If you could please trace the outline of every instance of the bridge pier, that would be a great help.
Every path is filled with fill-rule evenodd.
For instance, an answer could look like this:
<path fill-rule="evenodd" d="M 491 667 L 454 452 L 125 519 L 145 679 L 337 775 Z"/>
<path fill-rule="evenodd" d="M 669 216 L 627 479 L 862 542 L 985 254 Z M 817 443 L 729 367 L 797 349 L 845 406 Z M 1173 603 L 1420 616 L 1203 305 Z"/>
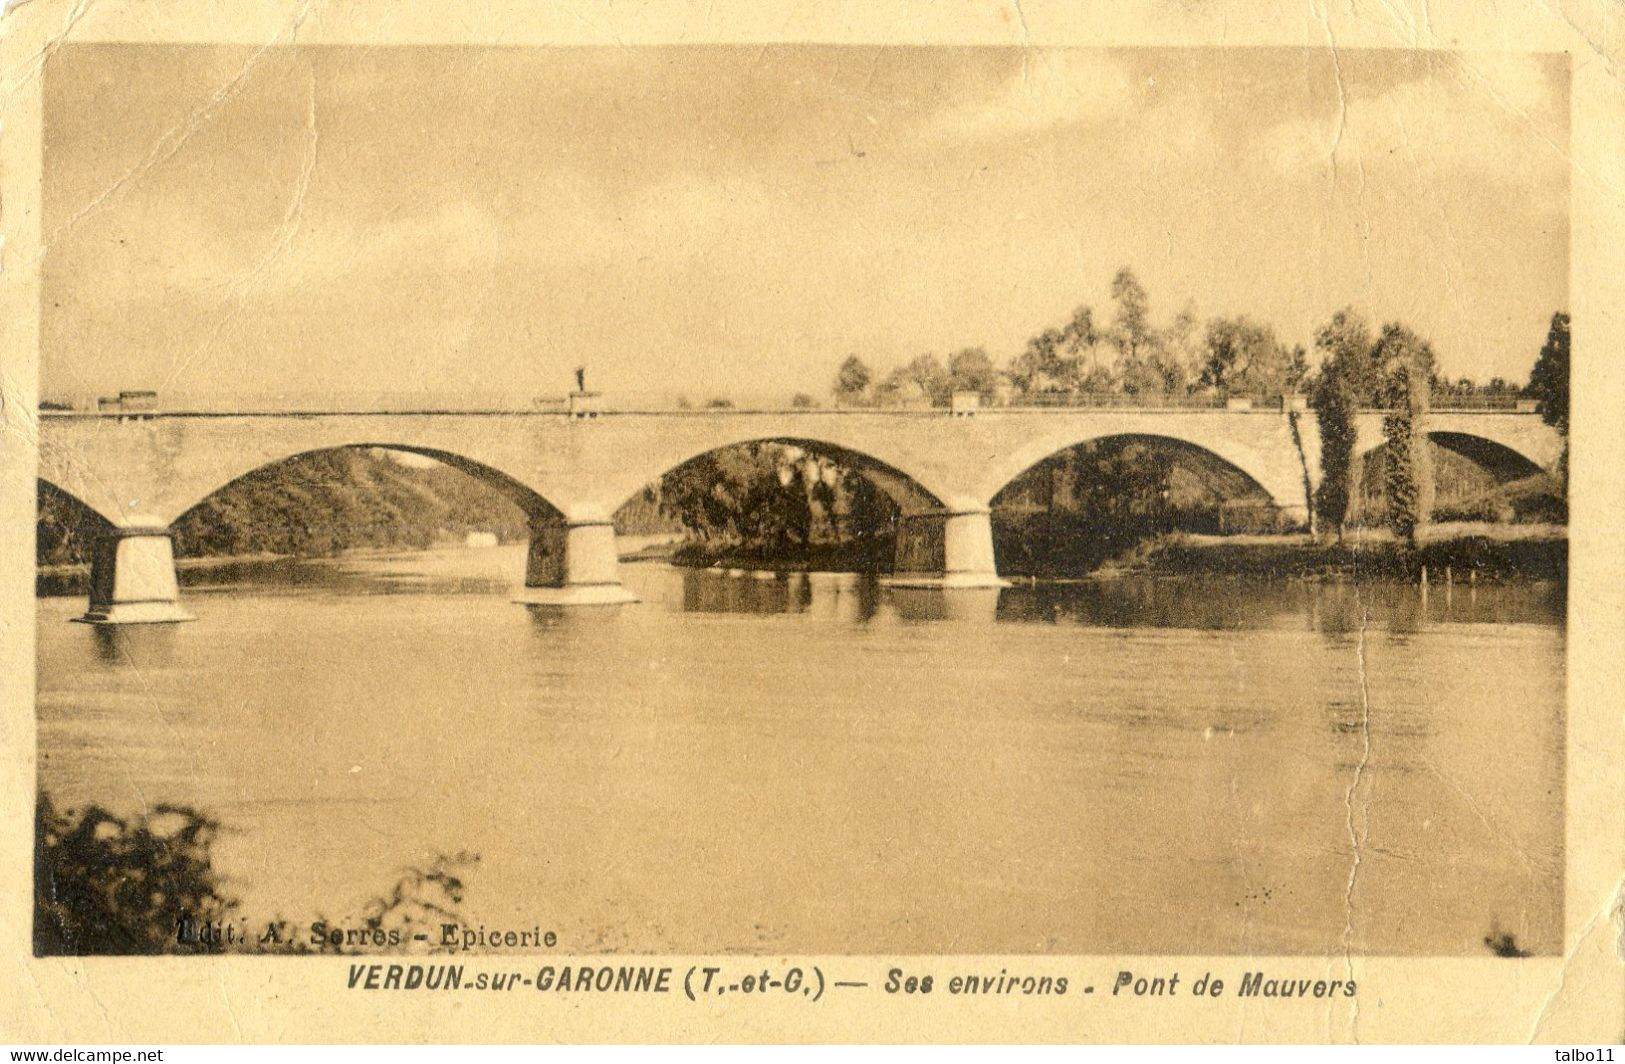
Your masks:
<path fill-rule="evenodd" d="M 122 526 L 109 529 L 93 544 L 88 611 L 79 620 L 86 623 L 112 624 L 179 622 L 194 619 L 180 607 L 171 535 L 167 527 L 147 526 Z"/>
<path fill-rule="evenodd" d="M 966 508 L 902 514 L 899 520 L 894 563 L 894 575 L 884 580 L 885 584 L 902 587 L 975 588 L 998 588 L 1010 585 L 997 574 L 989 508 Z"/>
<path fill-rule="evenodd" d="M 635 602 L 638 598 L 620 583 L 614 528 L 608 518 L 572 521 L 549 520 L 532 524 L 525 587 L 515 601 L 527 604 L 562 605 L 604 605 Z"/>

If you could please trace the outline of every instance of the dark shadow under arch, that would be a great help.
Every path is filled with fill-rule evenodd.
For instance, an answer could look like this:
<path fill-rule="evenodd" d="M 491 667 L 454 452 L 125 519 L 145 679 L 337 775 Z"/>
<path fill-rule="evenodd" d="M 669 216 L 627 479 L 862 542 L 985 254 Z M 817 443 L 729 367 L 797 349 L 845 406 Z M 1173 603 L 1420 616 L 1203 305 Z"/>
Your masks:
<path fill-rule="evenodd" d="M 1013 478 L 994 495 L 992 504 L 995 509 L 1016 506 L 1014 496 L 1031 486 L 1031 481 L 1048 467 L 1064 463 L 1068 456 L 1090 451 L 1106 455 L 1136 447 L 1154 449 L 1205 480 L 1216 495 L 1253 503 L 1275 505 L 1271 494 L 1257 479 L 1226 458 L 1203 446 L 1180 438 L 1153 434 L 1125 433 L 1095 437 L 1055 450 Z"/>
<path fill-rule="evenodd" d="M 1115 434 L 1090 439 L 1055 451 L 1006 484 L 992 499 L 994 545 L 1000 574 L 1018 576 L 1080 577 L 1162 535 L 1176 531 L 1206 533 L 1283 531 L 1291 523 L 1265 487 L 1233 463 L 1200 445 L 1176 438 L 1145 434 Z"/>
<path fill-rule="evenodd" d="M 1535 475 L 1543 471 L 1540 465 L 1517 450 L 1479 435 L 1453 432 L 1430 432 L 1428 438 L 1440 447 L 1469 459 L 1503 483 Z"/>
<path fill-rule="evenodd" d="M 874 456 L 820 440 L 795 437 L 760 437 L 707 448 L 674 464 L 624 502 L 615 514 L 618 529 L 647 533 L 654 524 L 691 542 L 678 556 L 693 564 L 717 564 L 721 558 L 745 567 L 823 568 L 890 571 L 901 514 L 943 509 L 942 501 L 908 475 Z"/>
<path fill-rule="evenodd" d="M 732 441 L 695 452 L 670 465 L 651 480 L 650 485 L 657 484 L 719 453 L 766 445 L 795 448 L 829 459 L 862 474 L 884 492 L 900 510 L 942 509 L 944 502 L 907 473 L 869 454 L 816 438 L 788 436 L 765 436 L 756 438 Z M 650 486 L 646 485 L 623 502 L 622 506 L 634 500 Z"/>

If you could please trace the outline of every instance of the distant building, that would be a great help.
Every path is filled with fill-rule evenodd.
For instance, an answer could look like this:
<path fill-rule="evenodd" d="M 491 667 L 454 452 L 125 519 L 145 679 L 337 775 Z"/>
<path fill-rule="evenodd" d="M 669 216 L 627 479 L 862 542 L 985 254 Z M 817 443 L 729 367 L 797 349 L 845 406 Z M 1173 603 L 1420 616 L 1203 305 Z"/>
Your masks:
<path fill-rule="evenodd" d="M 96 404 L 98 412 L 131 415 L 149 414 L 156 411 L 158 404 L 156 391 L 148 390 L 122 390 L 117 397 L 99 397 Z"/>

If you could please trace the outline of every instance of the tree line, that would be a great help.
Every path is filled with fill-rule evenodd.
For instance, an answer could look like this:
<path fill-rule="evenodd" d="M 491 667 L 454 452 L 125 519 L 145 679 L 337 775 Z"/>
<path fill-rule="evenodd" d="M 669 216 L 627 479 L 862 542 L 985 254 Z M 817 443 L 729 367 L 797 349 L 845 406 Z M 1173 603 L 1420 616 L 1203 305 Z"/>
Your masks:
<path fill-rule="evenodd" d="M 983 347 L 966 347 L 944 359 L 928 352 L 881 375 L 855 353 L 839 365 L 830 390 L 838 406 L 949 405 L 955 392 L 977 393 L 987 400 L 1062 403 L 1121 396 L 1152 403 L 1198 397 L 1263 401 L 1312 390 L 1316 373 L 1304 344 L 1286 345 L 1270 325 L 1245 314 L 1200 319 L 1191 303 L 1161 327 L 1153 323 L 1148 294 L 1132 269 L 1124 267 L 1112 279 L 1110 308 L 1102 315 L 1089 305 L 1078 306 L 1066 322 L 1038 331 L 1001 369 Z M 1528 394 L 1528 389 L 1498 376 L 1481 385 L 1470 378 L 1442 379 L 1431 362 L 1427 368 L 1431 393 L 1440 397 L 1516 397 Z M 797 395 L 796 406 L 815 405 L 811 395 Z"/>
<path fill-rule="evenodd" d="M 1115 395 L 1160 402 L 1194 396 L 1261 400 L 1305 392 L 1320 424 L 1322 481 L 1312 499 L 1314 517 L 1341 536 L 1358 489 L 1354 418 L 1360 408 L 1384 409 L 1385 486 L 1389 499 L 1389 521 L 1397 535 L 1411 543 L 1433 509 L 1433 480 L 1424 417 L 1434 399 L 1476 396 L 1533 398 L 1544 419 L 1568 436 L 1569 315 L 1556 312 L 1527 386 L 1497 377 L 1482 385 L 1467 377 L 1442 378 L 1430 343 L 1401 322 L 1388 322 L 1376 331 L 1353 307 L 1340 310 L 1314 334 L 1315 363 L 1301 344 L 1288 348 L 1269 325 L 1245 315 L 1213 317 L 1202 324 L 1189 304 L 1164 327 L 1153 325 L 1147 294 L 1132 269 L 1124 267 L 1112 280 L 1110 313 L 1098 317 L 1089 305 L 1079 306 L 1066 323 L 1040 331 L 1000 370 L 983 348 L 965 348 L 944 361 L 926 353 L 880 377 L 855 354 L 839 366 L 831 390 L 842 406 L 949 405 L 953 393 L 966 392 L 1013 401 L 1068 402 Z"/>
<path fill-rule="evenodd" d="M 1297 389 L 1310 371 L 1304 346 L 1287 347 L 1269 325 L 1246 315 L 1214 317 L 1203 323 L 1189 304 L 1163 327 L 1153 324 L 1148 294 L 1132 269 L 1122 268 L 1112 280 L 1110 312 L 1100 316 L 1088 305 L 1079 306 L 1066 322 L 1040 331 L 1001 370 L 982 347 L 965 348 L 943 361 L 928 352 L 880 377 L 857 355 L 850 356 L 839 366 L 832 389 L 837 404 L 859 406 L 925 401 L 944 407 L 954 392 L 976 392 L 990 399 L 1001 393 L 1015 400 L 1052 400 L 1119 395 L 1154 400 L 1201 394 L 1264 399 Z"/>

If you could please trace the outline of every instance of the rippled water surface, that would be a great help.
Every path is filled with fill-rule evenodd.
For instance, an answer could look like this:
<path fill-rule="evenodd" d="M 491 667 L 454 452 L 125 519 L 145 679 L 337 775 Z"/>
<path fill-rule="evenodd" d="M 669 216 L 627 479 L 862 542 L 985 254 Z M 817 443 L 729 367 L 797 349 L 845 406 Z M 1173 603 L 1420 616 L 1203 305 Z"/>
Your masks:
<path fill-rule="evenodd" d="M 39 600 L 40 781 L 62 804 L 192 803 L 230 826 L 216 856 L 250 917 L 352 914 L 407 867 L 453 851 L 478 851 L 464 912 L 491 925 L 554 928 L 566 949 L 829 952 L 1276 952 L 1483 953 L 1485 935 L 1511 935 L 1520 948 L 1551 953 L 1562 945 L 1563 641 L 1561 590 L 1549 587 L 1366 588 L 1138 579 L 1060 588 L 941 592 L 889 589 L 849 576 L 751 577 L 628 564 L 624 578 L 644 599 L 634 606 L 558 610 L 512 604 L 523 551 L 501 548 L 247 565 L 187 573 L 190 625 L 101 629 L 67 622 L 84 609 L 79 596 Z"/>

